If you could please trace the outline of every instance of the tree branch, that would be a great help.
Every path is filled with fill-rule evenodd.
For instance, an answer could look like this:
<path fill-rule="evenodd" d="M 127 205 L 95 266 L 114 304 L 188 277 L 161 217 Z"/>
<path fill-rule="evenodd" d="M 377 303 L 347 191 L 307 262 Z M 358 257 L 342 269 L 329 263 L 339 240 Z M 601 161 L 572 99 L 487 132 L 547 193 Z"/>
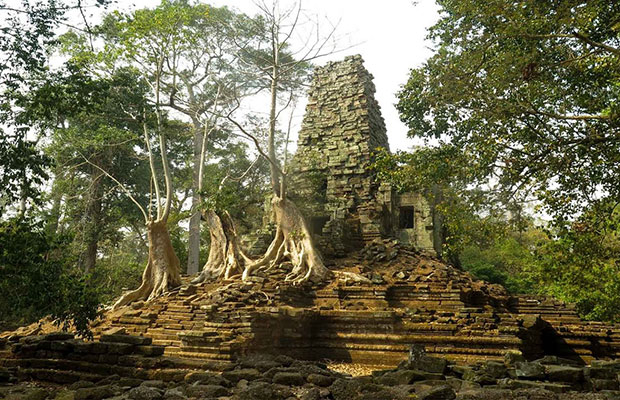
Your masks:
<path fill-rule="evenodd" d="M 83 155 L 79 153 L 81 157 L 85 160 L 85 162 L 99 170 L 109 178 L 114 181 L 136 205 L 140 210 L 144 217 L 146 224 L 149 220 L 144 209 L 133 196 L 129 190 L 120 182 L 114 177 L 102 168 L 95 164 L 91 162 Z"/>

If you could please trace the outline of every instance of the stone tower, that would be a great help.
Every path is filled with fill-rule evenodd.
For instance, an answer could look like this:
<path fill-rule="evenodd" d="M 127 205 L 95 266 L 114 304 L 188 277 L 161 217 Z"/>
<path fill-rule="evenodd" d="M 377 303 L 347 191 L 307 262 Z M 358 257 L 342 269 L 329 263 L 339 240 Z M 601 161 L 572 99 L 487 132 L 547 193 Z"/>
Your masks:
<path fill-rule="evenodd" d="M 298 148 L 290 167 L 293 190 L 289 191 L 308 219 L 313 236 L 325 255 L 344 255 L 349 251 L 358 249 L 365 243 L 381 237 L 393 237 L 425 250 L 433 250 L 433 233 L 432 212 L 423 195 L 416 193 L 397 194 L 388 184 L 380 185 L 372 168 L 374 153 L 381 148 L 389 151 L 389 147 L 385 124 L 381 114 L 379 105 L 374 97 L 375 89 L 372 76 L 365 68 L 360 55 L 346 57 L 342 62 L 331 62 L 324 66 L 316 69 L 308 96 L 308 102 L 298 140 Z"/>
<path fill-rule="evenodd" d="M 374 97 L 375 90 L 371 74 L 364 68 L 361 56 L 351 56 L 340 62 L 333 62 L 316 69 L 311 87 L 308 94 L 309 98 L 298 141 L 298 148 L 292 164 L 293 180 L 297 193 L 301 195 L 299 201 L 309 217 L 311 228 L 314 234 L 323 238 L 318 243 L 329 253 L 339 253 L 358 246 L 365 241 L 381 236 L 380 208 L 377 202 L 378 185 L 370 168 L 373 161 L 373 152 L 380 148 L 389 149 L 385 125 L 379 106 Z"/>

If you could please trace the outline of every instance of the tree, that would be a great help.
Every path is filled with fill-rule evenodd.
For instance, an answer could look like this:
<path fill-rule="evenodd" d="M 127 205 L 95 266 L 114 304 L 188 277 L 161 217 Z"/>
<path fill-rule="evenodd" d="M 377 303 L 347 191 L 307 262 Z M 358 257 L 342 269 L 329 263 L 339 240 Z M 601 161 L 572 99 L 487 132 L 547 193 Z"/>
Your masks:
<path fill-rule="evenodd" d="M 27 199 L 38 199 L 37 185 L 41 184 L 48 178 L 47 169 L 50 165 L 50 161 L 37 147 L 39 137 L 28 137 L 29 128 L 20 117 L 20 109 L 15 106 L 15 99 L 27 91 L 27 81 L 30 75 L 44 71 L 47 60 L 46 47 L 55 42 L 57 25 L 64 24 L 63 17 L 72 10 L 84 11 L 81 0 L 76 3 L 48 0 L 34 2 L 27 0 L 8 2 L 1 0 L 0 5 L 0 166 L 0 215 L 8 205 L 19 198 L 21 211 L 23 215 Z M 96 6 L 105 6 L 108 0 L 96 0 Z M 84 23 L 89 26 L 85 18 Z"/>
<path fill-rule="evenodd" d="M 70 238 L 65 235 L 48 234 L 39 223 L 31 219 L 22 217 L 0 222 L 0 289 L 4 295 L 0 299 L 0 322 L 9 324 L 16 322 L 20 324 L 33 322 L 47 315 L 51 315 L 64 330 L 72 324 L 80 336 L 91 336 L 89 322 L 95 320 L 99 315 L 100 296 L 98 290 L 81 274 L 76 273 L 73 267 L 74 261 L 66 250 Z M 8 326 L 0 326 L 2 330 L 11 328 Z"/>
<path fill-rule="evenodd" d="M 216 142 L 228 139 L 218 124 L 217 117 L 229 104 L 228 95 L 221 89 L 232 80 L 236 80 L 238 89 L 245 86 L 232 68 L 236 62 L 235 43 L 245 41 L 247 34 L 244 24 L 246 19 L 244 15 L 235 13 L 225 8 L 217 8 L 202 4 L 192 6 L 186 1 L 172 1 L 164 0 L 157 8 L 138 10 L 129 15 L 113 13 L 106 18 L 100 30 L 107 43 L 108 50 L 119 54 L 120 58 L 139 69 L 146 76 L 156 76 L 162 98 L 152 99 L 161 106 L 172 110 L 189 119 L 192 129 L 193 142 L 192 175 L 192 203 L 189 227 L 188 274 L 196 274 L 199 269 L 200 234 L 201 228 L 201 194 L 203 190 L 204 166 L 209 150 L 213 148 Z"/>
<path fill-rule="evenodd" d="M 440 0 L 441 18 L 430 30 L 429 37 L 436 45 L 435 53 L 422 67 L 412 70 L 408 81 L 399 94 L 398 108 L 401 118 L 410 127 L 410 135 L 426 139 L 429 147 L 418 149 L 403 159 L 387 160 L 387 166 L 405 162 L 391 175 L 405 184 L 440 183 L 459 198 L 457 204 L 470 204 L 471 194 L 481 190 L 486 194 L 482 204 L 496 204 L 505 215 L 519 215 L 524 200 L 536 200 L 542 210 L 555 218 L 547 228 L 547 235 L 528 250 L 528 263 L 512 276 L 530 281 L 535 291 L 577 302 L 582 315 L 592 318 L 616 319 L 617 258 L 612 256 L 618 229 L 614 210 L 620 196 L 617 180 L 620 163 L 618 96 L 620 64 L 620 6 L 617 2 L 576 0 L 557 2 L 523 1 L 519 2 L 491 1 L 487 2 Z M 459 247 L 465 258 L 490 258 L 491 248 L 498 255 L 505 236 L 486 249 L 480 245 Z M 480 209 L 474 212 L 474 222 L 486 216 Z M 471 232 L 461 231 L 460 238 L 472 239 Z M 531 233 L 528 227 L 514 232 Z"/>
<path fill-rule="evenodd" d="M 153 140 L 150 130 L 146 104 L 144 104 L 135 111 L 141 111 L 141 115 L 128 109 L 126 113 L 137 121 L 141 122 L 143 130 L 145 149 L 148 156 L 152 182 L 155 196 L 154 200 L 155 210 L 153 212 L 151 200 L 146 210 L 133 196 L 128 189 L 105 171 L 101 170 L 110 178 L 116 182 L 137 206 L 143 214 L 146 226 L 149 252 L 147 264 L 142 275 L 142 283 L 139 288 L 124 295 L 114 304 L 112 308 L 118 308 L 137 300 L 149 300 L 156 297 L 181 284 L 180 273 L 180 262 L 172 244 L 167 224 L 171 209 L 173 198 L 173 185 L 168 158 L 165 119 L 160 109 L 155 104 L 154 115 L 155 119 L 154 123 L 155 135 L 158 144 L 165 194 L 161 194 L 159 176 L 153 152 Z M 158 88 L 157 83 L 153 87 Z M 160 95 L 156 92 L 155 97 Z"/>
<path fill-rule="evenodd" d="M 524 272 L 527 277 L 541 293 L 554 296 L 568 302 L 575 303 L 580 314 L 587 319 L 601 320 L 615 322 L 620 321 L 620 243 L 618 229 L 619 215 L 617 201 L 601 201 L 593 205 L 570 224 L 556 224 L 547 231 L 549 238 L 535 252 L 536 262 L 531 264 Z"/>
<path fill-rule="evenodd" d="M 113 308 L 117 308 L 137 300 L 155 298 L 170 289 L 180 285 L 180 262 L 173 247 L 167 225 L 174 196 L 172 179 L 167 152 L 167 131 L 175 125 L 169 123 L 157 103 L 150 105 L 146 97 L 146 91 L 159 88 L 157 83 L 151 85 L 133 72 L 138 81 L 131 85 L 117 88 L 119 96 L 131 99 L 123 110 L 123 115 L 131 120 L 133 126 L 138 126 L 142 129 L 143 151 L 147 158 L 150 171 L 150 179 L 152 190 L 148 199 L 148 205 L 143 207 L 129 185 L 121 182 L 98 164 L 97 160 L 93 159 L 98 153 L 90 154 L 91 158 L 77 151 L 84 162 L 114 182 L 137 207 L 143 216 L 147 231 L 147 238 L 149 251 L 147 264 L 142 275 L 142 283 L 139 288 L 124 295 L 114 304 Z M 127 134 L 130 140 L 136 138 L 129 129 L 114 132 Z M 160 167 L 157 166 L 154 151 L 159 146 Z M 103 139 L 114 139 L 115 135 L 109 135 L 110 131 L 106 131 Z M 152 95 L 156 98 L 161 94 L 156 92 Z M 164 194 L 159 188 L 164 185 Z M 143 90 L 132 91 L 137 87 Z"/>
<path fill-rule="evenodd" d="M 252 260 L 245 254 L 240 244 L 239 237 L 235 223 L 229 211 L 234 208 L 241 199 L 238 193 L 232 196 L 225 190 L 227 185 L 231 180 L 242 182 L 255 169 L 255 165 L 259 160 L 258 158 L 241 173 L 237 171 L 237 175 L 233 175 L 234 169 L 227 170 L 225 174 L 217 184 L 217 188 L 211 189 L 212 196 L 207 198 L 207 202 L 202 207 L 202 214 L 209 227 L 210 239 L 209 253 L 207 261 L 196 278 L 191 281 L 195 284 L 220 279 L 229 279 L 233 276 L 241 274 L 245 265 L 251 264 Z M 245 159 L 245 149 L 243 149 L 241 159 Z M 229 154 L 229 159 L 236 154 L 234 153 Z"/>
<path fill-rule="evenodd" d="M 103 233 L 111 224 L 112 207 L 123 207 L 124 198 L 119 198 L 112 194 L 114 183 L 105 179 L 102 169 L 126 183 L 131 175 L 136 185 L 146 198 L 148 190 L 148 176 L 141 183 L 137 176 L 141 161 L 133 148 L 139 143 L 139 124 L 124 115 L 124 110 L 141 101 L 147 90 L 131 70 L 119 70 L 110 78 L 94 79 L 76 65 L 68 64 L 66 68 L 51 72 L 37 79 L 27 97 L 18 103 L 24 107 L 23 117 L 29 119 L 41 136 L 50 136 L 50 142 L 45 148 L 46 153 L 54 162 L 54 179 L 52 189 L 54 221 L 49 222 L 55 227 L 50 230 L 54 233 L 58 227 L 62 206 L 66 215 L 76 221 L 70 221 L 79 255 L 78 262 L 85 272 L 94 271 L 98 250 L 98 245 Z M 72 199 L 68 202 L 61 201 L 63 196 Z"/>
<path fill-rule="evenodd" d="M 520 191 L 531 193 L 544 202 L 548 212 L 560 217 L 570 217 L 602 197 L 619 198 L 620 187 L 617 183 L 620 163 L 619 111 L 618 102 L 620 67 L 620 4 L 615 1 L 596 1 L 574 0 L 558 2 L 520 1 L 509 2 L 496 0 L 489 2 L 441 0 L 441 19 L 430 29 L 429 38 L 436 43 L 436 52 L 422 67 L 412 70 L 409 80 L 399 95 L 398 109 L 412 136 L 439 139 L 439 146 L 456 149 L 465 156 L 461 158 L 477 184 L 495 184 L 510 195 Z"/>
<path fill-rule="evenodd" d="M 254 142 L 259 153 L 269 162 L 273 209 L 276 228 L 276 234 L 265 255 L 256 262 L 246 264 L 242 278 L 247 280 L 257 268 L 277 266 L 287 257 L 294 267 L 285 279 L 296 283 L 325 281 L 331 275 L 314 244 L 305 219 L 292 200 L 287 197 L 287 179 L 285 167 L 278 159 L 276 153 L 276 135 L 278 120 L 282 112 L 289 106 L 306 79 L 310 62 L 335 51 L 335 27 L 331 26 L 325 35 L 320 30 L 320 25 L 306 17 L 300 3 L 286 10 L 281 10 L 277 1 L 273 1 L 270 5 L 265 2 L 256 3 L 260 11 L 259 17 L 254 20 L 254 28 L 258 35 L 259 41 L 252 47 L 248 46 L 241 49 L 245 55 L 244 60 L 269 93 L 269 123 L 267 131 L 267 151 L 263 150 L 258 137 L 243 124 L 236 120 L 233 113 L 229 113 L 227 117 L 240 131 Z M 308 40 L 297 49 L 294 40 L 303 25 L 309 30 L 304 35 Z"/>

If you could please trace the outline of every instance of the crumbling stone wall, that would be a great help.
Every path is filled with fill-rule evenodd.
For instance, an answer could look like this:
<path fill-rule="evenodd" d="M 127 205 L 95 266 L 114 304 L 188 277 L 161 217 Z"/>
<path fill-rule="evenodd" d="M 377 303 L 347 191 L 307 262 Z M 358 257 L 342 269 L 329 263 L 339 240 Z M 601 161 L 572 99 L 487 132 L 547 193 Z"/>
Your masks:
<path fill-rule="evenodd" d="M 311 229 L 323 253 L 327 255 L 344 255 L 349 251 L 358 249 L 362 244 L 383 237 L 400 237 L 403 241 L 424 249 L 432 249 L 432 222 L 429 205 L 420 194 L 397 195 L 391 187 L 380 189 L 380 184 L 371 168 L 375 152 L 380 148 L 390 150 L 384 121 L 381 115 L 380 107 L 374 96 L 375 88 L 372 75 L 365 69 L 360 55 L 346 57 L 342 62 L 331 62 L 323 67 L 317 68 L 308 94 L 309 98 L 298 141 L 298 149 L 291 166 L 293 193 L 310 223 Z M 401 203 L 414 208 L 415 225 L 410 229 L 402 232 L 398 223 Z"/>
<path fill-rule="evenodd" d="M 397 193 L 389 184 L 384 183 L 380 186 L 379 191 L 378 201 L 381 205 L 385 213 L 384 222 L 384 229 L 389 232 L 402 243 L 413 245 L 418 249 L 433 254 L 437 254 L 435 247 L 434 234 L 435 224 L 433 220 L 434 212 L 431 206 L 422 193 L 414 192 Z M 411 210 L 412 223 L 407 226 L 403 226 L 403 217 L 409 217 L 409 215 L 402 216 L 407 210 Z"/>
<path fill-rule="evenodd" d="M 342 253 L 359 244 L 362 240 L 381 236 L 381 226 L 378 205 L 375 200 L 378 186 L 370 169 L 373 161 L 373 152 L 379 148 L 389 148 L 385 125 L 379 106 L 374 97 L 375 90 L 371 74 L 364 68 L 362 59 L 359 55 L 345 58 L 343 62 L 332 62 L 316 70 L 312 84 L 308 94 L 309 98 L 298 142 L 298 149 L 293 161 L 294 184 L 302 206 L 310 218 L 315 233 L 324 239 L 320 244 L 327 253 Z"/>

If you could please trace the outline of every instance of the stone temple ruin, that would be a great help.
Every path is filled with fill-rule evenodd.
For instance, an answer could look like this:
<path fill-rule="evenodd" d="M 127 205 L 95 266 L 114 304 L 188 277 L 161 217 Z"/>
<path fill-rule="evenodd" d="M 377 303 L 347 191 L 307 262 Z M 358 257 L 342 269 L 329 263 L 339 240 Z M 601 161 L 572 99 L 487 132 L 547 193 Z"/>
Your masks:
<path fill-rule="evenodd" d="M 388 185 L 378 183 L 371 168 L 373 163 L 373 153 L 381 149 L 390 150 L 385 125 L 378 104 L 374 97 L 375 89 L 371 74 L 364 68 L 361 56 L 351 56 L 340 62 L 334 62 L 316 70 L 309 94 L 308 104 L 298 140 L 298 148 L 291 168 L 296 186 L 295 192 L 301 199 L 297 204 L 306 205 L 305 212 L 316 240 L 325 255 L 343 255 L 379 238 L 394 237 L 421 250 L 434 251 L 434 226 L 432 210 L 424 196 L 418 193 L 397 193 Z"/>
<path fill-rule="evenodd" d="M 115 311 L 110 311 L 92 327 L 96 342 L 84 342 L 63 334 L 40 336 L 56 329 L 49 324 L 36 324 L 12 333 L 0 334 L 0 366 L 16 372 L 19 378 L 65 383 L 81 380 L 97 381 L 111 374 L 144 379 L 183 380 L 189 371 L 228 371 L 246 354 L 269 353 L 309 360 L 328 360 L 377 366 L 394 366 L 405 359 L 412 345 L 423 348 L 429 356 L 443 357 L 455 363 L 481 362 L 502 364 L 506 354 L 518 354 L 527 359 L 568 359 L 576 365 L 620 357 L 620 326 L 580 320 L 573 306 L 549 298 L 511 295 L 502 287 L 481 281 L 431 255 L 436 242 L 432 208 L 420 193 L 398 194 L 387 185 L 380 185 L 369 168 L 376 147 L 388 148 L 385 126 L 373 94 L 373 84 L 358 55 L 336 63 L 330 63 L 316 71 L 294 161 L 294 182 L 316 239 L 324 253 L 329 269 L 359 273 L 370 280 L 365 283 L 337 280 L 321 285 L 297 287 L 282 281 L 292 266 L 286 264 L 252 277 L 250 282 L 230 281 L 192 285 L 186 282 L 182 287 L 150 302 L 139 302 Z M 592 377 L 588 384 L 618 390 L 618 379 Z M 469 374 L 476 384 L 482 375 Z M 556 388 L 569 391 L 569 384 Z M 494 386 L 499 380 L 487 379 Z M 461 369 L 464 380 L 468 370 Z"/>

